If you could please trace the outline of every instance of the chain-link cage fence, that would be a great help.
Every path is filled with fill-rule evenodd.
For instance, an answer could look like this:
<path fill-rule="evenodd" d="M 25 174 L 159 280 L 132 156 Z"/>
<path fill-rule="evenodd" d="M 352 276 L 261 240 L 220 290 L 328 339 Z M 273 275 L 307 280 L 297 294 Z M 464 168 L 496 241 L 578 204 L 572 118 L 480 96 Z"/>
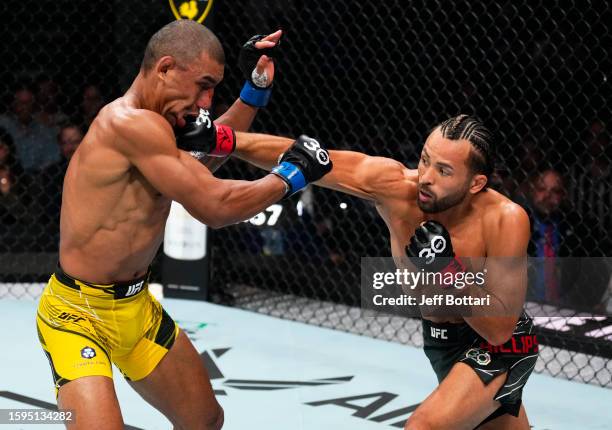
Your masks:
<path fill-rule="evenodd" d="M 595 276 L 556 278 L 567 299 L 551 298 L 531 289 L 527 307 L 534 315 L 550 304 L 557 316 L 536 318 L 542 348 L 537 370 L 603 386 L 612 386 L 612 320 L 609 315 L 610 261 L 599 257 L 611 256 L 609 230 L 612 225 L 612 147 L 610 143 L 610 57 L 612 12 L 604 1 L 550 1 L 510 2 L 444 1 L 323 2 L 214 0 L 206 21 L 221 39 L 227 56 L 226 78 L 216 92 L 214 112 L 222 113 L 238 94 L 242 78 L 236 66 L 239 47 L 252 35 L 285 29 L 271 105 L 259 113 L 253 130 L 288 136 L 309 133 L 333 149 L 349 149 L 393 158 L 415 168 L 423 142 L 434 125 L 461 112 L 475 114 L 497 133 L 495 188 L 529 209 L 533 233 L 529 254 L 534 256 L 579 257 Z M 3 2 L 3 52 L 0 166 L 0 262 L 2 266 L 0 298 L 37 297 L 43 282 L 57 262 L 62 177 L 72 151 L 100 107 L 126 90 L 137 71 L 147 39 L 176 13 L 198 20 L 209 2 L 160 1 L 133 2 L 39 1 Z M 372 204 L 333 191 L 312 188 L 243 223 L 212 233 L 212 296 L 216 301 L 275 316 L 418 346 L 423 344 L 418 320 L 386 315 L 366 319 L 360 310 L 360 257 L 391 255 L 387 229 Z M 250 179 L 262 176 L 262 172 L 243 163 L 230 161 L 217 176 Z M 552 215 L 543 217 L 541 207 L 546 206 Z"/>

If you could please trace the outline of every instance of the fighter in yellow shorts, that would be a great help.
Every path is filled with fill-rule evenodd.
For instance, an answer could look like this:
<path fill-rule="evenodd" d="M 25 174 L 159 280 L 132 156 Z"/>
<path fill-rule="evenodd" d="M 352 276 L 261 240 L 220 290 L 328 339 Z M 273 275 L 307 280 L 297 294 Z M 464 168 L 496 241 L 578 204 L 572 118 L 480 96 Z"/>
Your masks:
<path fill-rule="evenodd" d="M 165 225 L 172 200 L 181 203 L 195 218 L 214 228 L 250 218 L 277 201 L 316 180 L 331 170 L 331 162 L 316 141 L 308 140 L 309 150 L 289 149 L 274 172 L 256 181 L 218 180 L 198 159 L 203 155 L 222 158 L 231 155 L 237 144 L 278 137 L 234 132 L 249 128 L 258 108 L 265 105 L 269 97 L 275 64 L 257 49 L 274 49 L 281 31 L 249 40 L 243 49 L 241 68 L 249 81 L 232 107 L 214 122 L 207 116 L 215 88 L 224 75 L 224 48 L 211 31 L 194 21 L 182 20 L 166 25 L 149 40 L 139 73 L 126 94 L 102 108 L 70 162 L 65 177 L 62 198 L 59 259 L 61 268 L 52 276 L 39 304 L 37 322 L 40 341 L 50 361 L 57 389 L 58 407 L 74 411 L 76 419 L 68 428 L 116 430 L 125 428 L 111 377 L 111 362 L 119 366 L 132 388 L 170 420 L 176 429 L 219 429 L 223 423 L 223 411 L 216 400 L 204 364 L 191 342 L 147 291 L 148 269 L 163 239 Z"/>
<path fill-rule="evenodd" d="M 128 282 L 103 285 L 92 284 L 74 279 L 58 269 L 49 282 L 40 301 L 37 318 L 39 338 L 53 371 L 56 389 L 67 383 L 83 376 L 100 375 L 112 378 L 111 362 L 115 364 L 128 380 L 141 380 L 150 373 L 172 346 L 178 333 L 178 327 L 148 290 L 148 274 Z"/>

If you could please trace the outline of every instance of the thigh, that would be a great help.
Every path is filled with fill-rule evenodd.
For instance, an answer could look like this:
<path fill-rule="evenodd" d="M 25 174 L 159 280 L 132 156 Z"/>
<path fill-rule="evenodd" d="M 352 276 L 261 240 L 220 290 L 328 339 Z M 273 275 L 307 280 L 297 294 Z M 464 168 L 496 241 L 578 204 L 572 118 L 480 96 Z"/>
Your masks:
<path fill-rule="evenodd" d="M 479 430 L 529 430 L 530 428 L 528 420 L 526 414 L 525 409 L 522 404 L 521 406 L 518 417 L 507 414 L 502 415 L 476 428 Z"/>
<path fill-rule="evenodd" d="M 67 383 L 59 389 L 58 404 L 59 409 L 73 411 L 73 416 L 75 420 L 67 425 L 67 430 L 123 430 L 124 426 L 112 379 L 104 376 L 87 376 Z"/>
<path fill-rule="evenodd" d="M 59 323 L 56 318 L 50 319 L 45 315 L 39 312 L 36 319 L 39 340 L 50 365 L 56 390 L 71 381 L 88 376 L 105 376 L 112 379 L 112 371 L 110 357 L 106 347 L 96 335 L 88 321 L 84 317 L 75 317 L 75 319 L 81 318 L 82 321 L 63 323 Z"/>
<path fill-rule="evenodd" d="M 185 334 L 180 330 L 171 348 L 151 373 L 139 381 L 127 381 L 143 398 L 166 416 L 177 428 L 188 429 L 215 429 L 220 428 L 223 422 L 223 412 L 214 395 L 207 371 L 200 356 Z"/>
<path fill-rule="evenodd" d="M 405 429 L 451 429 L 455 430 L 466 429 L 473 429 L 493 412 L 499 408 L 500 402 L 494 400 L 495 395 L 507 379 L 505 373 L 496 377 L 486 385 L 469 365 L 459 362 L 454 365 L 448 375 L 414 412 L 409 419 L 406 425 Z"/>

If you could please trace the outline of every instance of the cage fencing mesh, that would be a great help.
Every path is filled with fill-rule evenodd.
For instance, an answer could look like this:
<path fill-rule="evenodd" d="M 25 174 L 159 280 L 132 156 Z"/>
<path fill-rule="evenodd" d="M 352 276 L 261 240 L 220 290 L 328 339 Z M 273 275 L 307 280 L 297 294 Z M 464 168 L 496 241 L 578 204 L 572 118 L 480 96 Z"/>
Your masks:
<path fill-rule="evenodd" d="M 609 232 L 612 225 L 612 147 L 610 143 L 610 57 L 612 12 L 604 1 L 538 0 L 528 2 L 422 1 L 240 1 L 214 0 L 207 22 L 224 44 L 227 60 L 225 80 L 216 91 L 214 113 L 221 114 L 237 96 L 243 79 L 236 65 L 239 48 L 251 36 L 282 28 L 285 32 L 277 61 L 278 73 L 271 105 L 259 113 L 252 130 L 285 136 L 312 135 L 333 149 L 348 149 L 396 159 L 413 168 L 431 127 L 460 112 L 478 115 L 497 135 L 497 169 L 493 186 L 528 209 L 534 231 L 529 254 L 538 255 L 547 223 L 552 220 L 557 232 L 555 247 L 558 257 L 582 257 L 593 277 L 560 281 L 566 299 L 551 304 L 563 309 L 558 317 L 538 318 L 537 324 L 543 348 L 536 370 L 603 386 L 612 386 L 610 293 L 611 249 Z M 26 0 L 0 4 L 4 19 L 0 92 L 0 298 L 37 298 L 47 275 L 57 264 L 62 178 L 73 148 L 99 108 L 122 93 L 136 74 L 147 39 L 173 16 L 170 4 L 180 13 L 196 18 L 209 2 L 148 0 L 139 2 L 41 1 Z M 279 317 L 418 346 L 423 343 L 417 320 L 386 315 L 366 319 L 360 310 L 360 257 L 391 255 L 387 230 L 372 204 L 336 192 L 314 188 L 272 207 L 253 219 L 212 233 L 212 300 Z M 555 215 L 544 220 L 538 213 L 535 194 L 545 188 L 544 171 L 557 182 L 549 192 Z M 243 163 L 231 161 L 218 172 L 219 177 L 253 179 L 264 173 Z M 527 306 L 536 312 L 547 303 L 532 295 Z"/>

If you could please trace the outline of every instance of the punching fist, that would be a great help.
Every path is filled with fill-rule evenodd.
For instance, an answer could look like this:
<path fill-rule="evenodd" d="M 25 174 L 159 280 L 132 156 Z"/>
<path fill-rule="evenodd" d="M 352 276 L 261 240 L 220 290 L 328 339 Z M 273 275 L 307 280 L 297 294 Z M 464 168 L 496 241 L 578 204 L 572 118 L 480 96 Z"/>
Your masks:
<path fill-rule="evenodd" d="M 241 101 L 254 107 L 263 107 L 267 105 L 271 95 L 271 89 L 274 77 L 275 67 L 273 58 L 277 53 L 278 46 L 283 32 L 279 30 L 269 35 L 258 35 L 254 36 L 245 43 L 240 51 L 239 60 L 239 66 L 246 81 L 240 95 Z"/>
<path fill-rule="evenodd" d="M 415 230 L 415 234 L 411 238 L 409 244 L 406 248 L 406 252 L 411 261 L 416 267 L 429 272 L 461 272 L 465 271 L 465 267 L 455 255 L 450 235 L 446 228 L 441 224 L 435 221 L 427 221 L 421 225 Z"/>
<path fill-rule="evenodd" d="M 318 180 L 331 171 L 332 167 L 332 163 L 328 153 L 325 149 L 321 147 L 318 141 L 302 134 L 286 152 L 281 155 L 279 159 L 279 165 L 272 169 L 271 173 L 275 174 L 285 181 L 287 188 L 286 196 L 289 196 L 302 189 L 310 183 Z"/>
<path fill-rule="evenodd" d="M 235 134 L 233 129 L 227 126 L 214 124 L 207 110 L 200 109 L 199 115 L 185 118 L 186 123 L 184 127 L 174 129 L 178 148 L 190 152 L 195 158 L 200 159 L 205 155 L 216 157 L 227 157 L 235 150 L 236 142 Z"/>

